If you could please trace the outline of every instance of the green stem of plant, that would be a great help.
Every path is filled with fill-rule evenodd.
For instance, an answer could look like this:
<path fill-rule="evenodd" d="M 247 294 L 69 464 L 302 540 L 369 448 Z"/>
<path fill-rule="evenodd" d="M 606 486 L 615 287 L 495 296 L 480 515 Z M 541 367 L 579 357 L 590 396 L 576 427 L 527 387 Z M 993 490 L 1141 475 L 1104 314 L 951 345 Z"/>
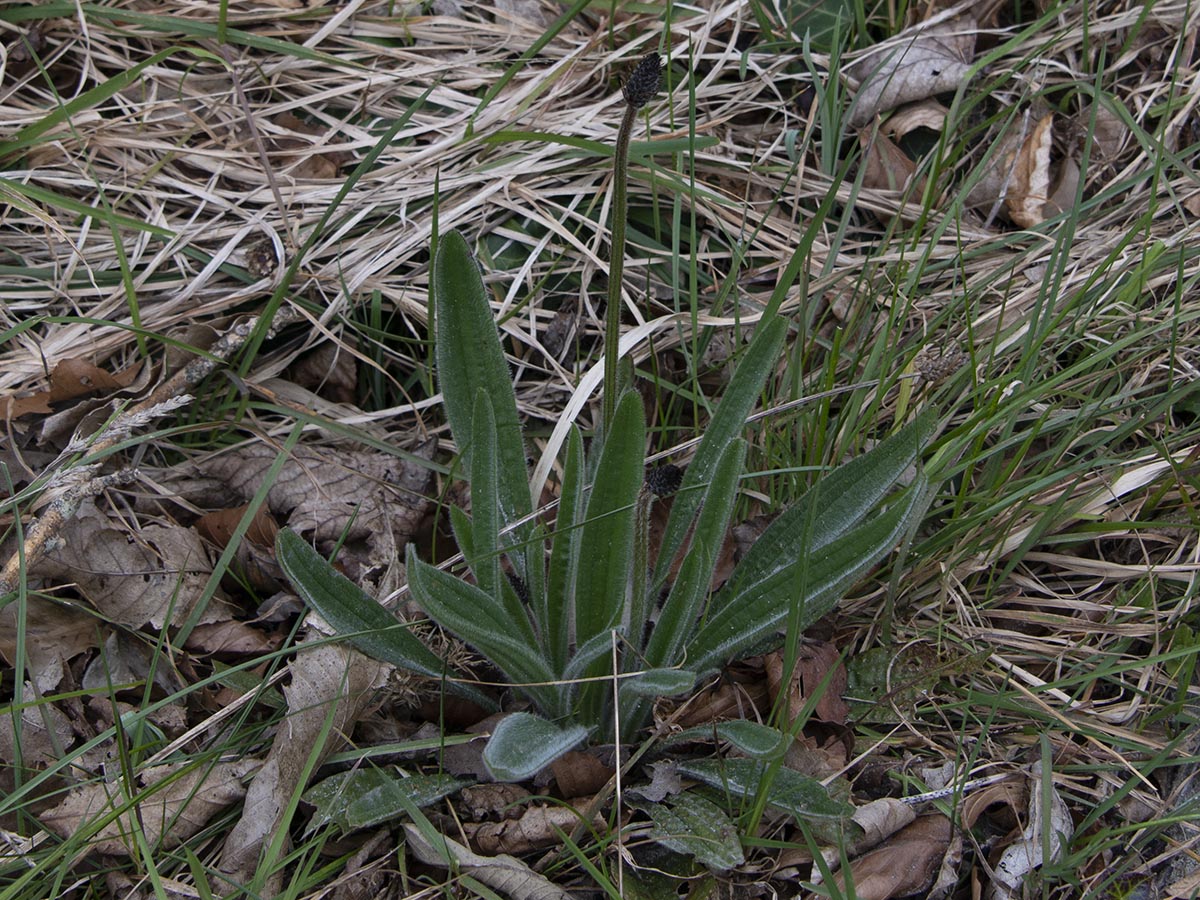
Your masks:
<path fill-rule="evenodd" d="M 633 128 L 638 109 L 630 104 L 626 109 L 620 125 L 615 148 L 608 293 L 605 328 L 605 347 L 603 401 L 603 422 L 606 435 L 611 424 L 615 410 L 620 327 L 621 294 L 626 236 L 627 202 L 628 153 Z"/>

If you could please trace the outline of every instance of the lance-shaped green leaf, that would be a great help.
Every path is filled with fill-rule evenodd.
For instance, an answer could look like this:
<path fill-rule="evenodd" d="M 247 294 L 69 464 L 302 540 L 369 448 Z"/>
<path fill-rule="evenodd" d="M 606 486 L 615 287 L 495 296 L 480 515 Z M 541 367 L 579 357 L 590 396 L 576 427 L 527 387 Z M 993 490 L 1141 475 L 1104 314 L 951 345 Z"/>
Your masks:
<path fill-rule="evenodd" d="M 539 616 L 544 643 L 556 670 L 562 671 L 566 663 L 570 637 L 567 611 L 573 608 L 582 529 L 576 526 L 583 507 L 583 446 L 579 430 L 573 427 L 569 433 L 563 469 L 563 480 L 556 517 L 553 541 L 550 557 L 548 583 Z"/>
<path fill-rule="evenodd" d="M 500 597 L 501 566 L 499 473 L 497 456 L 496 425 L 490 398 L 485 390 L 480 389 L 476 394 L 472 428 L 473 432 L 471 452 L 471 517 L 472 555 L 466 558 L 480 590 L 492 597 Z"/>
<path fill-rule="evenodd" d="M 746 419 L 758 398 L 769 374 L 778 362 L 787 330 L 786 320 L 776 316 L 758 323 L 754 337 L 739 363 L 705 432 L 694 457 L 687 467 L 681 488 L 675 497 L 663 536 L 655 573 L 655 582 L 661 584 L 666 578 L 674 560 L 684 546 L 690 528 L 703 499 L 703 487 L 711 481 L 719 461 L 729 445 L 743 432 Z"/>
<path fill-rule="evenodd" d="M 623 679 L 620 687 L 622 694 L 645 698 L 652 698 L 676 696 L 691 691 L 696 683 L 696 673 L 690 670 L 676 669 L 651 669 Z"/>
<path fill-rule="evenodd" d="M 636 500 L 643 481 L 645 431 L 641 397 L 632 391 L 622 396 L 613 419 L 613 426 L 605 441 L 586 508 L 582 529 L 575 597 L 576 641 L 581 644 L 618 624 L 625 605 L 631 574 Z"/>
<path fill-rule="evenodd" d="M 413 807 L 426 807 L 472 782 L 443 774 L 402 776 L 395 769 L 365 768 L 335 774 L 314 785 L 303 796 L 304 801 L 317 808 L 308 830 L 312 831 L 324 822 L 332 821 L 345 832 L 372 827 L 403 816 Z"/>
<path fill-rule="evenodd" d="M 389 612 L 336 569 L 305 541 L 289 529 L 283 528 L 276 538 L 276 556 L 284 572 L 303 600 L 362 653 L 377 659 L 437 679 L 447 675 L 446 665 Z M 448 681 L 449 688 L 490 710 L 496 704 L 482 692 L 465 684 Z"/>
<path fill-rule="evenodd" d="M 787 620 L 793 605 L 799 605 L 798 627 L 803 630 L 831 610 L 842 593 L 859 579 L 897 544 L 905 533 L 918 522 L 929 500 L 923 477 L 886 511 L 851 530 L 818 551 L 779 561 L 769 575 L 755 579 L 744 589 L 722 594 L 724 602 L 706 622 L 690 646 L 688 664 L 701 673 L 714 669 L 752 647 L 769 640 Z"/>
<path fill-rule="evenodd" d="M 700 862 L 711 869 L 721 871 L 740 865 L 745 859 L 735 824 L 719 806 L 692 792 L 685 792 L 676 796 L 669 805 L 656 803 L 638 803 L 650 817 L 652 824 L 647 835 L 651 839 L 677 852 L 693 856 Z"/>
<path fill-rule="evenodd" d="M 915 462 L 935 423 L 931 413 L 926 413 L 864 454 L 844 464 L 822 478 L 796 503 L 780 515 L 754 544 L 730 577 L 728 585 L 715 599 L 714 611 L 734 598 L 753 593 L 757 583 L 777 576 L 780 569 L 809 554 L 815 554 L 861 521 L 876 508 Z"/>
<path fill-rule="evenodd" d="M 778 768 L 773 772 L 767 788 L 768 792 L 767 803 L 799 819 L 810 821 L 836 821 L 849 818 L 854 810 L 847 804 L 833 799 L 821 782 L 787 768 Z M 764 786 L 765 764 L 754 760 L 744 759 L 705 759 L 678 762 L 677 768 L 681 775 L 703 782 L 738 798 L 752 800 Z"/>
<path fill-rule="evenodd" d="M 746 443 L 736 438 L 725 447 L 715 466 L 711 480 L 703 494 L 703 505 L 698 516 L 690 551 L 684 559 L 675 582 L 661 610 L 645 652 L 645 665 L 651 667 L 668 667 L 680 663 L 683 650 L 698 626 L 698 618 L 712 580 L 716 557 L 723 543 L 734 505 L 738 483 L 745 461 Z"/>
<path fill-rule="evenodd" d="M 472 424 L 476 396 L 481 389 L 490 399 L 495 422 L 501 522 L 507 526 L 532 512 L 525 453 L 513 386 L 479 268 L 463 236 L 453 231 L 441 236 L 433 268 L 437 376 L 452 434 L 460 451 L 468 461 L 475 441 Z"/>
<path fill-rule="evenodd" d="M 483 760 L 497 780 L 513 782 L 529 778 L 586 739 L 589 730 L 582 726 L 561 727 L 542 718 L 526 713 L 515 713 L 504 718 L 497 724 L 483 752 Z"/>
<path fill-rule="evenodd" d="M 477 649 L 522 691 L 544 709 L 555 710 L 555 695 L 550 682 L 555 679 L 548 662 L 543 657 L 525 615 L 514 616 L 506 606 L 483 592 L 477 587 L 421 561 L 410 543 L 407 558 L 407 571 L 410 589 L 415 600 L 437 623 Z"/>

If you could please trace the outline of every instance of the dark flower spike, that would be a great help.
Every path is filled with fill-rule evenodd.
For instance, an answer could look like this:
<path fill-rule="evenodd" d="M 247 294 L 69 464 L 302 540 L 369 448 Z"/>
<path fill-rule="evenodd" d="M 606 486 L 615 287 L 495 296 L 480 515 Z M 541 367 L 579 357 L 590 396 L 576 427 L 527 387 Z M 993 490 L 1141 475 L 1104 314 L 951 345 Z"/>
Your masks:
<path fill-rule="evenodd" d="M 651 53 L 643 58 L 636 67 L 622 90 L 623 95 L 627 103 L 634 109 L 639 109 L 651 101 L 659 90 L 661 71 L 661 62 L 657 53 Z"/>
<path fill-rule="evenodd" d="M 646 473 L 645 482 L 648 490 L 658 497 L 665 497 L 675 493 L 681 485 L 684 472 L 678 467 L 672 464 L 665 464 L 651 469 Z"/>

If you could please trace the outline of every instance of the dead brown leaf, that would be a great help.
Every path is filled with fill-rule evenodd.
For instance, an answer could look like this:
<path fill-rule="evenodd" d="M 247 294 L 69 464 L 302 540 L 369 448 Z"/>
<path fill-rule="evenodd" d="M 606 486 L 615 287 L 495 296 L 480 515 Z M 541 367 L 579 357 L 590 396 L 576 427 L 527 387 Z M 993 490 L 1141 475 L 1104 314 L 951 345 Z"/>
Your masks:
<path fill-rule="evenodd" d="M 858 86 L 849 124 L 855 128 L 862 128 L 880 114 L 904 104 L 955 91 L 968 76 L 973 61 L 977 24 L 973 18 L 965 17 L 932 26 L 919 25 L 906 30 L 887 43 L 871 50 L 869 54 L 848 67 L 845 74 Z"/>
<path fill-rule="evenodd" d="M 614 769 L 600 761 L 594 754 L 580 751 L 571 751 L 554 761 L 550 767 L 562 797 L 569 799 L 581 797 L 590 797 L 602 789 L 614 773 Z"/>
<path fill-rule="evenodd" d="M 298 180 L 331 179 L 337 176 L 341 168 L 353 160 L 353 155 L 346 150 L 332 149 L 335 145 L 324 139 L 329 133 L 327 128 L 303 121 L 291 112 L 283 112 L 271 120 L 277 135 L 268 141 L 268 152 L 282 156 L 284 160 L 283 172 Z"/>
<path fill-rule="evenodd" d="M 521 804 L 525 803 L 532 795 L 528 790 L 518 784 L 500 783 L 478 785 L 464 788 L 460 793 L 460 809 L 472 820 L 477 822 L 519 818 L 521 814 Z"/>
<path fill-rule="evenodd" d="M 6 421 L 30 414 L 49 414 L 53 412 L 51 404 L 59 403 L 96 393 L 104 393 L 124 389 L 131 385 L 142 369 L 140 363 L 115 374 L 110 373 L 83 359 L 70 358 L 61 360 L 51 373 L 49 389 L 24 397 L 16 398 L 10 396 L 0 399 Z"/>
<path fill-rule="evenodd" d="M 68 660 L 98 645 L 100 638 L 99 624 L 94 617 L 81 610 L 31 595 L 26 600 L 24 625 L 26 666 L 39 692 L 48 693 L 54 690 L 61 680 Z M 15 663 L 19 608 L 18 603 L 11 603 L 0 610 L 0 653 L 10 665 Z"/>
<path fill-rule="evenodd" d="M 435 481 L 432 469 L 409 460 L 374 451 L 343 447 L 301 447 L 284 463 L 267 495 L 268 509 L 299 533 L 311 534 L 324 550 L 341 543 L 344 551 L 339 558 L 356 581 L 364 568 L 394 567 L 399 552 L 419 526 L 428 508 Z M 258 444 L 237 447 L 198 466 L 210 482 L 190 485 L 189 499 L 215 506 L 227 506 L 230 492 L 248 501 L 254 495 L 279 452 L 270 446 Z M 430 459 L 437 441 L 429 441 L 417 448 L 414 455 Z"/>
<path fill-rule="evenodd" d="M 205 765 L 168 765 L 149 768 L 137 774 L 137 785 L 126 785 L 119 780 L 94 782 L 73 790 L 59 806 L 43 814 L 41 821 L 47 830 L 66 838 L 87 824 L 120 808 L 124 811 L 92 838 L 89 849 L 105 855 L 126 856 L 137 854 L 133 836 L 140 829 L 151 847 L 174 847 L 199 832 L 213 816 L 242 798 L 246 794 L 241 780 L 257 766 L 257 761 L 249 759 Z M 129 797 L 136 796 L 136 803 L 130 804 Z"/>
<path fill-rule="evenodd" d="M 949 112 L 945 106 L 932 98 L 920 102 L 906 105 L 896 110 L 885 122 L 882 129 L 887 136 L 895 140 L 899 139 L 918 129 L 922 128 L 941 133 Z"/>
<path fill-rule="evenodd" d="M 850 710 L 843 698 L 848 682 L 847 673 L 835 646 L 823 641 L 804 641 L 799 648 L 791 680 L 785 687 L 782 682 L 784 659 L 780 650 L 764 656 L 764 663 L 768 681 L 768 688 L 773 703 L 777 703 L 781 692 L 786 690 L 786 700 L 790 720 L 798 717 L 809 698 L 814 696 L 828 675 L 829 682 L 820 695 L 813 712 L 814 717 L 822 721 L 845 725 Z"/>
<path fill-rule="evenodd" d="M 327 341 L 320 344 L 290 367 L 287 374 L 293 382 L 336 403 L 354 403 L 358 389 L 358 369 L 355 355 L 335 342 Z"/>
<path fill-rule="evenodd" d="M 498 822 L 472 823 L 464 825 L 464 831 L 473 846 L 478 852 L 492 854 L 518 854 L 561 844 L 561 832 L 569 833 L 580 823 L 579 813 L 571 807 L 538 805 L 524 808 L 519 817 Z M 597 818 L 594 824 L 598 827 L 604 827 L 602 818 Z"/>
<path fill-rule="evenodd" d="M 530 868 L 527 864 L 509 855 L 490 857 L 480 856 L 461 844 L 447 837 L 441 836 L 432 843 L 418 827 L 405 825 L 406 844 L 416 858 L 423 863 L 469 873 L 474 878 L 515 900 L 573 900 L 573 896 Z"/>
<path fill-rule="evenodd" d="M 374 692 L 386 679 L 386 666 L 344 645 L 323 643 L 325 637 L 313 628 L 289 667 L 292 682 L 283 689 L 289 710 L 272 742 L 267 758 L 248 789 L 242 815 L 223 845 L 220 866 L 237 883 L 244 883 L 253 876 L 262 844 L 275 835 L 286 812 L 287 800 L 300 786 L 301 777 L 313 757 L 318 763 L 344 741 Z"/>
<path fill-rule="evenodd" d="M 949 819 L 939 813 L 920 817 L 897 833 L 882 846 L 853 861 L 849 870 L 858 900 L 886 900 L 918 893 L 931 885 L 951 842 L 952 824 Z M 845 890 L 845 876 L 840 871 L 835 877 L 839 890 Z"/>
<path fill-rule="evenodd" d="M 76 518 L 67 523 L 62 532 L 64 544 L 46 555 L 32 570 L 39 576 L 74 582 L 85 597 L 107 620 L 136 629 L 149 623 L 158 630 L 168 623 L 177 627 L 192 613 L 212 571 L 208 554 L 195 530 L 176 525 L 147 524 L 134 532 L 116 526 L 89 501 Z M 230 618 L 227 610 L 220 602 L 211 602 L 200 619 L 203 624 Z"/>
<path fill-rule="evenodd" d="M 846 856 L 853 857 L 873 848 L 914 821 L 916 817 L 912 806 L 894 798 L 882 798 L 857 808 L 852 816 L 852 821 L 860 830 L 846 847 L 829 847 L 821 852 L 828 866 L 835 869 L 839 866 L 844 850 Z M 814 878 L 820 873 L 814 871 Z"/>

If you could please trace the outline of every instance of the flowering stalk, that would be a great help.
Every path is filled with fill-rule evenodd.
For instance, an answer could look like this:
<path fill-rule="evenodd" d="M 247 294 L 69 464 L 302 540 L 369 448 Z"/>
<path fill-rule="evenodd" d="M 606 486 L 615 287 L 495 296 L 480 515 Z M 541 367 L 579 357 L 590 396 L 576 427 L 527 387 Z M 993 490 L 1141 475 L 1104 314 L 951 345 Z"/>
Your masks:
<path fill-rule="evenodd" d="M 636 115 L 658 92 L 661 72 L 661 63 L 657 53 L 651 53 L 640 61 L 622 90 L 627 105 L 618 132 L 614 158 L 614 170 L 608 294 L 605 329 L 605 354 L 603 404 L 603 421 L 606 433 L 611 425 L 616 403 L 616 391 L 621 299 L 627 213 L 628 151 Z"/>

